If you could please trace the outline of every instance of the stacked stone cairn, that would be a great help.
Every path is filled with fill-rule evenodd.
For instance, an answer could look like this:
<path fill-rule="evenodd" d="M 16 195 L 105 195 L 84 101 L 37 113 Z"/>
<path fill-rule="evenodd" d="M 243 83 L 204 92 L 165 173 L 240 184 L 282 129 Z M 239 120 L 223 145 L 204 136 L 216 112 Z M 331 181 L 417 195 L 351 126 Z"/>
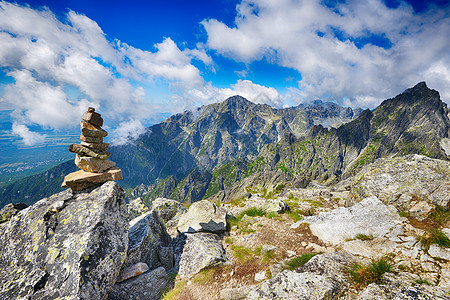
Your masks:
<path fill-rule="evenodd" d="M 72 144 L 68 147 L 70 152 L 76 153 L 75 164 L 82 170 L 68 174 L 65 178 L 62 187 L 70 187 L 72 190 L 77 191 L 112 180 L 122 180 L 122 174 L 121 169 L 115 167 L 115 163 L 108 159 L 111 153 L 106 151 L 109 145 L 108 143 L 103 143 L 103 138 L 107 136 L 107 132 L 100 127 L 103 125 L 103 119 L 99 113 L 95 112 L 94 108 L 90 107 L 83 115 L 80 123 L 82 135 L 80 136 L 81 144 Z"/>

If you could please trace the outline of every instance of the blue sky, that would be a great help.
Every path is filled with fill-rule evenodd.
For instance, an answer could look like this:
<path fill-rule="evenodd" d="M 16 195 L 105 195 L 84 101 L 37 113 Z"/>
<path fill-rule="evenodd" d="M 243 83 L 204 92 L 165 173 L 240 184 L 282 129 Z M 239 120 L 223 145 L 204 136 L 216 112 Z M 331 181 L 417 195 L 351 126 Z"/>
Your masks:
<path fill-rule="evenodd" d="M 354 107 L 371 108 L 423 80 L 441 93 L 441 98 L 448 103 L 450 99 L 450 11 L 448 1 L 399 1 L 281 0 L 149 1 L 141 0 L 117 1 L 60 0 L 56 1 L 0 1 L 0 110 L 12 110 L 12 131 L 28 145 L 45 143 L 45 136 L 34 130 L 39 127 L 57 131 L 71 130 L 77 126 L 80 115 L 89 106 L 94 106 L 105 118 L 105 123 L 117 143 L 126 142 L 127 135 L 136 136 L 149 124 L 160 121 L 165 116 L 198 106 L 221 101 L 234 94 L 240 94 L 254 102 L 280 107 L 295 105 L 315 99 L 323 99 Z"/>

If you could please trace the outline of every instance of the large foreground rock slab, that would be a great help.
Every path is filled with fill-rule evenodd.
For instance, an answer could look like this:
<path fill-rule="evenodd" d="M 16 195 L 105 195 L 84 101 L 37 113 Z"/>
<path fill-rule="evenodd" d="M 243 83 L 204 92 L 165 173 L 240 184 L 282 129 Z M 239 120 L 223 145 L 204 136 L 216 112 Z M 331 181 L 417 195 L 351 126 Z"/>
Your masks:
<path fill-rule="evenodd" d="M 347 239 L 353 239 L 358 234 L 373 235 L 373 237 L 381 237 L 389 235 L 394 229 L 399 230 L 403 229 L 399 224 L 400 218 L 394 207 L 388 207 L 375 197 L 369 197 L 351 207 L 346 208 L 342 207 L 333 210 L 329 212 L 322 212 L 316 216 L 307 217 L 301 221 L 292 225 L 298 225 L 301 223 L 308 223 L 310 227 L 311 232 L 323 241 L 333 244 L 338 244 L 343 242 Z"/>
<path fill-rule="evenodd" d="M 182 215 L 178 223 L 178 231 L 182 233 L 185 232 L 193 233 L 196 232 L 207 232 L 220 233 L 226 231 L 226 211 L 207 200 L 203 200 L 194 203 L 190 206 L 188 212 Z"/>
<path fill-rule="evenodd" d="M 192 234 L 186 234 L 186 240 L 179 264 L 179 277 L 189 278 L 191 277 L 205 268 L 220 265 L 226 261 L 226 256 L 225 251 L 223 248 L 221 239 L 218 235 L 210 233 L 196 233 Z"/>
<path fill-rule="evenodd" d="M 128 224 L 126 218 L 127 214 L 123 189 L 114 182 L 108 182 L 88 192 L 74 193 L 68 190 L 41 200 L 35 204 L 18 212 L 9 222 L 1 224 L 0 249 L 0 299 L 104 299 L 115 281 L 126 255 L 128 244 Z"/>

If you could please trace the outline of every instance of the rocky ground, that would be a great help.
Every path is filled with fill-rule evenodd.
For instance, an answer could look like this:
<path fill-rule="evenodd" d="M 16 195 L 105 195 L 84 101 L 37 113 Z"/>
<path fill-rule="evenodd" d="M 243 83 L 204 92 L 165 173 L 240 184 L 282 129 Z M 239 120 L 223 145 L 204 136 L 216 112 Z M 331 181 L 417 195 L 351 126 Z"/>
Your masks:
<path fill-rule="evenodd" d="M 115 183 L 109 182 L 86 191 L 72 193 L 67 191 L 42 200 L 30 207 L 13 205 L 6 206 L 1 213 L 0 228 L 4 233 L 0 241 L 0 298 L 45 299 L 57 296 L 66 299 L 363 299 L 450 299 L 450 199 L 449 194 L 450 163 L 417 155 L 378 160 L 347 180 L 333 187 L 313 185 L 305 190 L 278 184 L 260 191 L 253 188 L 252 193 L 227 203 L 204 200 L 196 202 L 187 207 L 176 201 L 162 198 L 155 200 L 149 208 L 138 198 L 128 204 L 126 213 L 123 190 Z"/>

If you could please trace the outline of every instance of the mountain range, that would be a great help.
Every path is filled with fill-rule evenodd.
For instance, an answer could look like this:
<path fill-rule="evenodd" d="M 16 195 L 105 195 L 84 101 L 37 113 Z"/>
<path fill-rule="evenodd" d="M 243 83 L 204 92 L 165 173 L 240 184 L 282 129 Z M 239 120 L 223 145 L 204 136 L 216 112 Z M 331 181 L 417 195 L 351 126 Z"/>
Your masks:
<path fill-rule="evenodd" d="M 427 87 L 424 81 L 393 98 L 385 100 L 374 110 L 355 109 L 317 100 L 310 104 L 281 109 L 275 109 L 267 105 L 253 103 L 240 96 L 233 96 L 220 103 L 211 104 L 175 115 L 160 123 L 150 127 L 135 141 L 129 144 L 110 148 L 112 158 L 123 171 L 124 179 L 121 184 L 136 196 L 143 196 L 147 203 L 158 197 L 165 197 L 185 202 L 193 202 L 213 196 L 221 200 L 227 200 L 250 193 L 257 188 L 269 193 L 282 184 L 303 187 L 313 184 L 333 184 L 354 174 L 361 168 L 379 158 L 397 155 L 418 154 L 450 161 L 449 133 L 450 129 L 449 111 L 445 103 L 441 100 L 438 92 Z M 30 204 L 59 190 L 63 176 L 77 168 L 70 160 L 42 174 L 28 177 L 2 188 L 0 192 L 1 206 L 11 202 L 23 202 Z"/>

